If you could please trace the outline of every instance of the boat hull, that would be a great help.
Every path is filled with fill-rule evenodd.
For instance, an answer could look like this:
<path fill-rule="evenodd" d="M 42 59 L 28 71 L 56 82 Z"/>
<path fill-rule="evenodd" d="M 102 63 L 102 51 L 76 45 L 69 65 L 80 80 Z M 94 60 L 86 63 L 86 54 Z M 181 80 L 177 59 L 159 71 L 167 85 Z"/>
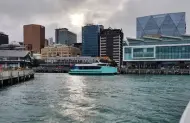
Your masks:
<path fill-rule="evenodd" d="M 76 72 L 78 73 L 70 72 L 68 73 L 71 75 L 95 75 L 99 76 L 104 75 L 108 75 L 112 76 L 113 75 L 117 75 L 117 73 L 82 73 Z"/>
<path fill-rule="evenodd" d="M 70 75 L 116 75 L 118 73 L 117 68 L 113 67 L 106 66 L 102 66 L 102 67 L 99 68 L 101 69 L 71 69 L 69 72 Z"/>

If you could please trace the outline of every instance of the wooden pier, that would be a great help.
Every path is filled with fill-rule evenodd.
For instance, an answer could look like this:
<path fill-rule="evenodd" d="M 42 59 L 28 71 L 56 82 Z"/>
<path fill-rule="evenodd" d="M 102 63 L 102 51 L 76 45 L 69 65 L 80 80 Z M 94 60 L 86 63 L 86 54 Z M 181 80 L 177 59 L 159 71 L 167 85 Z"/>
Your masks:
<path fill-rule="evenodd" d="M 6 86 L 10 86 L 18 83 L 27 81 L 34 78 L 34 71 L 30 69 L 31 70 L 18 70 L 8 71 L 4 71 L 0 72 L 0 88 Z"/>

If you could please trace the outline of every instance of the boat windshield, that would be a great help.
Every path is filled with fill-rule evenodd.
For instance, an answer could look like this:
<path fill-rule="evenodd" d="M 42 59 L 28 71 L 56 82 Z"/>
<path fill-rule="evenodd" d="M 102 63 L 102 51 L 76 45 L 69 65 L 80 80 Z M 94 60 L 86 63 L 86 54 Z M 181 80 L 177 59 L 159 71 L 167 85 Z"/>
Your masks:
<path fill-rule="evenodd" d="M 98 64 L 98 66 L 108 66 L 108 64 Z"/>
<path fill-rule="evenodd" d="M 78 69 L 101 69 L 101 67 L 99 66 L 78 66 Z"/>

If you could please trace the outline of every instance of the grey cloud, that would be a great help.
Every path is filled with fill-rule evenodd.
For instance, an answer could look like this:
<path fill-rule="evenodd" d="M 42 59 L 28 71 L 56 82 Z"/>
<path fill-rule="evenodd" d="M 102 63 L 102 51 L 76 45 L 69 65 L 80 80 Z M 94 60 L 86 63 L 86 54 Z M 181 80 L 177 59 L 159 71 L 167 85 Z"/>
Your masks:
<path fill-rule="evenodd" d="M 190 3 L 190 1 L 188 0 L 159 0 L 161 1 L 153 0 L 133 0 L 126 2 L 122 11 L 119 11 L 112 16 L 107 22 L 108 24 L 118 28 L 123 28 L 126 37 L 136 37 L 136 18 L 139 17 L 149 15 L 160 14 L 165 13 L 182 12 L 186 12 L 187 29 L 187 33 L 189 33 L 189 29 L 190 25 L 189 26 L 190 20 L 190 11 L 188 6 Z"/>
<path fill-rule="evenodd" d="M 153 14 L 165 13 L 176 12 L 180 12 L 184 11 L 187 12 L 187 25 L 189 28 L 190 12 L 189 8 L 190 0 L 159 0 L 161 1 L 155 0 L 29 0 L 0 0 L 0 17 L 1 15 L 0 24 L 0 31 L 5 32 L 10 35 L 10 40 L 22 40 L 23 38 L 22 25 L 30 23 L 37 23 L 46 26 L 46 37 L 54 37 L 54 29 L 58 27 L 64 27 L 68 28 L 78 34 L 79 34 L 78 39 L 80 42 L 81 32 L 81 28 L 75 26 L 71 24 L 71 20 L 69 18 L 70 14 L 80 13 L 84 14 L 84 23 L 89 23 L 91 22 L 105 25 L 105 27 L 122 28 L 126 36 L 135 37 L 136 23 L 136 17 L 148 15 Z"/>

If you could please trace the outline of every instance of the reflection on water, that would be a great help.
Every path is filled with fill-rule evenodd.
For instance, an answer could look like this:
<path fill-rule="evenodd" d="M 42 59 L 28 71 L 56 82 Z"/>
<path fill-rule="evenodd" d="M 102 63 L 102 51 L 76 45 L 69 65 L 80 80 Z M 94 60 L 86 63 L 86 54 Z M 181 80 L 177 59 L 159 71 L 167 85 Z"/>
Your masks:
<path fill-rule="evenodd" d="M 11 122 L 20 123 L 24 122 L 27 123 L 48 123 L 87 122 L 85 123 L 94 122 L 98 122 L 102 123 L 104 122 L 143 123 L 178 123 L 181 115 L 190 98 L 189 92 L 190 92 L 190 76 L 71 76 L 67 74 L 36 74 L 35 79 L 31 81 L 0 90 L 0 123 L 13 123 Z"/>

